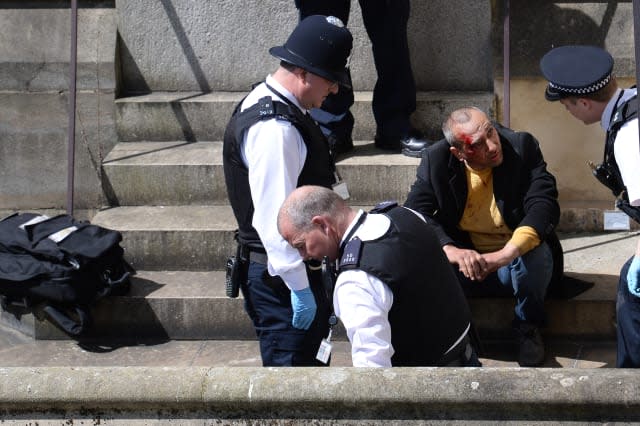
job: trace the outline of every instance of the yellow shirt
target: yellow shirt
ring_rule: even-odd
[[[481,171],[477,171],[467,167],[466,172],[468,192],[464,213],[459,223],[459,228],[469,233],[473,244],[478,252],[483,253],[496,251],[501,249],[509,242],[518,248],[521,256],[541,243],[535,229],[529,226],[518,227],[513,231],[507,226],[496,204],[493,192],[493,176],[491,168]]]

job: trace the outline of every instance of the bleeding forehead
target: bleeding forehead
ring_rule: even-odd
[[[454,129],[454,135],[457,140],[467,145],[471,145],[485,130],[490,123],[487,119],[480,114],[474,112],[471,118],[468,122],[460,124]]]

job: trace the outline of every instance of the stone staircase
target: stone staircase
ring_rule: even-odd
[[[103,161],[105,187],[112,207],[100,210],[91,222],[122,231],[127,259],[138,272],[129,295],[109,298],[96,305],[94,337],[111,338],[188,340],[253,340],[255,336],[249,320],[243,309],[242,298],[230,299],[224,295],[224,266],[227,256],[234,252],[233,230],[237,227],[226,196],[222,166],[222,134],[233,107],[244,93],[156,93],[144,96],[122,98],[115,101],[119,142]],[[591,236],[587,243],[582,234],[567,234],[562,237],[566,252],[573,240],[576,257],[567,252],[567,272],[596,285],[574,298],[549,299],[548,308],[551,320],[546,335],[560,338],[614,340],[614,328],[616,271],[625,259],[612,261],[610,257],[600,267],[591,257],[604,243],[631,244],[633,239],[603,234]],[[370,92],[357,93],[354,109],[356,149],[338,161],[338,170],[349,185],[352,206],[368,207],[384,199],[405,200],[420,160],[377,150],[371,140],[373,123],[370,113]],[[513,306],[512,299],[473,299],[471,304],[477,326],[483,336],[500,339],[508,335]],[[418,97],[418,122],[462,104],[473,103],[493,112],[493,95],[485,93],[446,94],[421,93]],[[65,335],[47,322],[23,318],[21,328],[38,339],[66,339]],[[574,224],[577,211],[569,209]],[[579,231],[569,225],[565,225],[565,231]],[[337,338],[345,340],[344,332],[339,330]],[[632,252],[625,248],[620,256]],[[427,132],[436,130],[423,125]],[[584,249],[592,252],[585,258]]]

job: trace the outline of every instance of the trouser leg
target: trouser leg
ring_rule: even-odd
[[[546,290],[550,282],[553,270],[553,258],[549,246],[544,242],[537,247],[528,252],[524,255],[515,259],[508,265],[501,268],[497,271],[498,280],[505,286],[511,287],[516,298],[515,317],[516,322],[525,322],[539,327],[546,325],[546,315],[544,305]]]
[[[254,325],[259,340],[262,360],[264,366],[318,366],[325,365],[314,359],[322,339],[328,335],[328,326],[329,306],[324,296],[320,281],[310,276],[311,285],[318,307],[315,319],[308,331],[294,328],[291,324],[293,314],[290,297],[290,291],[279,278],[265,280],[266,265],[250,262],[247,282],[242,288],[243,296],[245,300],[245,308]]]
[[[410,115],[416,110],[416,89],[411,64],[407,33],[407,26],[410,13],[410,0],[359,0],[365,28],[371,41],[375,66],[378,78],[374,90],[372,107],[377,126],[377,132],[379,136],[389,138],[398,138],[406,136],[410,128]]]
[[[620,275],[618,288],[616,305],[617,337],[617,357],[616,366],[620,368],[636,368],[640,367],[640,299],[629,292],[627,280],[627,273],[633,256],[623,265]]]

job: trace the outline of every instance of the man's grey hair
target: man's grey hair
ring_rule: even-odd
[[[471,120],[471,111],[475,110],[485,114],[482,110],[474,106],[469,106],[452,111],[442,125],[442,130],[445,138],[450,145],[458,148],[461,146],[461,142],[456,139],[452,129],[454,126],[464,124]]]
[[[323,215],[329,215],[334,216],[339,214],[346,205],[343,199],[333,191],[324,187],[314,186],[309,188],[304,197],[289,198],[285,201],[280,210],[278,216],[278,225],[279,231],[281,222],[285,217],[289,222],[298,232],[304,232],[313,227],[312,220],[314,216]]]

